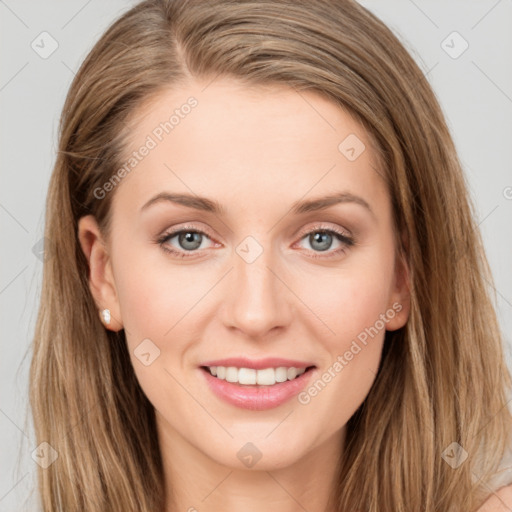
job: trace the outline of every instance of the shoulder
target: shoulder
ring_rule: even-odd
[[[507,486],[506,486],[499,489],[488,498],[488,499],[477,512],[510,512],[512,509],[512,484]]]

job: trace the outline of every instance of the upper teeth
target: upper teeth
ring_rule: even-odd
[[[250,385],[273,385],[277,382],[283,382],[294,379],[298,376],[305,372],[306,368],[286,367],[270,368],[255,370],[257,369],[217,366],[208,367],[210,373],[220,379],[224,379],[229,382]]]

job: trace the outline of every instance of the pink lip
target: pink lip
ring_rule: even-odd
[[[208,369],[200,368],[200,371],[204,376],[212,392],[218,397],[230,404],[243,409],[258,411],[274,408],[286,402],[301,392],[306,386],[315,372],[317,368],[312,368],[293,380],[275,384],[271,386],[255,385],[243,385],[236,383],[231,383],[213,376]],[[224,364],[214,365],[209,363],[207,366],[224,366]],[[280,366],[293,366],[295,365],[281,364],[279,363]],[[247,367],[244,362],[243,367]],[[230,366],[238,366],[234,364]],[[272,365],[264,367],[272,367]]]
[[[218,366],[243,368],[258,369],[286,367],[306,368],[310,366],[314,366],[314,363],[281,358],[266,358],[258,360],[252,360],[242,357],[237,357],[233,358],[230,358],[219,360],[203,362],[200,366]]]

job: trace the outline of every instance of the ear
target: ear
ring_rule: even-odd
[[[89,276],[88,274],[89,288],[99,310],[99,316],[104,308],[108,308],[111,313],[111,321],[108,326],[104,324],[107,329],[114,331],[120,331],[123,327],[118,298],[112,271],[111,262],[105,241],[104,241],[94,215],[88,215],[79,219],[78,226],[78,237],[82,250],[85,255],[89,265]]]
[[[395,261],[395,267],[393,287],[391,291],[390,300],[388,307],[392,310],[396,312],[395,316],[386,323],[386,330],[391,331],[397,330],[405,325],[409,317],[410,309],[410,270],[404,256],[400,252]]]

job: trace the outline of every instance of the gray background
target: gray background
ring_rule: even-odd
[[[58,120],[65,96],[74,74],[93,44],[112,21],[135,2],[116,0],[28,1],[0,0],[1,48],[0,86],[1,124],[1,171],[0,204],[1,254],[0,279],[1,353],[0,364],[0,512],[17,511],[35,484],[36,464],[30,456],[35,447],[31,419],[26,420],[28,371],[30,360],[29,346],[35,323],[43,268],[36,249],[43,235],[44,201],[55,155]],[[498,314],[507,344],[507,361],[511,364],[512,327],[512,174],[512,0],[360,0],[363,4],[385,21],[399,37],[427,75],[442,105],[467,175],[496,284]],[[465,40],[470,46],[460,55]],[[48,56],[53,44],[59,46]],[[448,37],[454,30],[461,35]]]

